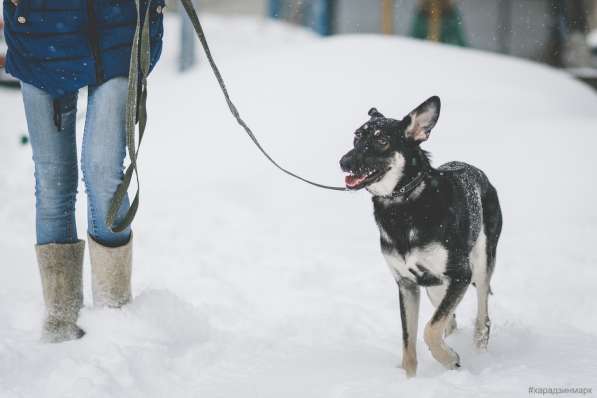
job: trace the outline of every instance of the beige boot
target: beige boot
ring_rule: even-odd
[[[132,234],[129,242],[123,246],[117,247],[107,247],[102,245],[89,236],[89,245],[92,275],[92,287],[94,306],[119,308],[131,301],[132,244]]]
[[[86,333],[76,325],[79,311],[83,304],[82,277],[82,268],[84,256],[85,244],[84,240],[71,244],[56,244],[36,245],[36,250],[47,314],[43,329],[42,340],[47,342],[56,343],[80,338]]]

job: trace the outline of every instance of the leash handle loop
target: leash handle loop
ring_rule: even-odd
[[[140,196],[140,184],[137,163],[137,157],[147,124],[147,111],[146,107],[147,93],[147,77],[150,65],[150,49],[149,18],[150,8],[149,1],[146,7],[142,24],[141,21],[141,0],[135,0],[137,13],[137,21],[131,50],[126,111],[126,145],[131,163],[127,168],[123,180],[119,185],[110,203],[106,219],[107,226],[115,233],[124,231],[130,226],[136,215],[139,206]],[[118,213],[125,199],[134,174],[137,185],[137,190],[134,198],[122,219],[115,224]],[[139,146],[135,142],[135,125],[139,122]],[[141,77],[138,76],[141,71]]]

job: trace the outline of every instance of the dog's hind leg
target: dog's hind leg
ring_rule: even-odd
[[[483,198],[483,230],[471,254],[471,262],[473,262],[473,280],[477,288],[478,306],[475,328],[474,342],[477,349],[482,350],[487,349],[490,333],[491,323],[488,312],[488,297],[491,292],[490,281],[495,267],[497,246],[502,227],[502,215],[496,190],[490,184]]]
[[[487,276],[483,281],[475,283],[477,288],[477,297],[478,305],[475,326],[474,342],[477,349],[484,350],[487,348],[490,333],[491,323],[488,312],[488,297],[490,292],[489,283],[489,279]]]
[[[474,342],[477,349],[482,350],[486,349],[488,342],[491,324],[488,313],[488,297],[490,289],[489,280],[490,279],[487,246],[488,242],[485,233],[481,232],[470,254],[470,260],[472,268],[472,280],[477,289],[477,299],[478,303],[477,310],[477,315],[475,325]]]
[[[433,357],[448,369],[460,368],[460,363],[458,354],[451,349],[444,341],[444,333],[456,307],[463,297],[470,282],[470,270],[467,263],[466,271],[457,277],[453,277],[449,282],[445,295],[438,306],[432,318],[426,326],[424,333],[424,339]]]
[[[488,300],[491,289],[489,283],[491,276],[490,270],[492,269],[495,260],[494,251],[488,250],[490,243],[483,230],[477,239],[477,241],[471,251],[470,260],[473,271],[473,283],[477,289],[477,319],[475,322],[475,338],[474,336],[475,347],[480,350],[485,350],[489,341],[489,332],[491,328],[491,322],[489,319]]]
[[[403,349],[402,368],[406,371],[407,377],[412,377],[416,375],[417,365],[416,343],[417,337],[420,294],[419,286],[415,282],[405,278],[401,278],[397,281],[399,288],[399,295],[403,342]]]
[[[427,294],[431,302],[436,309],[439,306],[446,293],[447,284],[443,284],[436,286],[430,286],[426,288]],[[451,335],[457,328],[456,315],[457,314],[453,313],[447,324],[444,334],[446,336]]]
[[[488,311],[488,297],[491,291],[490,286],[491,272],[495,262],[495,250],[492,250],[492,242],[487,237],[485,232],[481,232],[471,252],[470,259],[472,267],[472,280],[477,289],[477,313],[475,325],[474,341],[475,347],[479,350],[486,350],[489,339],[491,324]]]

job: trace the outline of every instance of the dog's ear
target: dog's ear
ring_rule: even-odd
[[[385,116],[379,112],[376,108],[371,108],[368,113],[369,116],[373,118],[384,118]]]
[[[420,105],[407,116],[403,120],[408,123],[405,132],[406,138],[412,140],[417,143],[420,143],[428,139],[432,129],[433,129],[437,122],[440,114],[441,104],[440,98],[436,96],[433,96]]]

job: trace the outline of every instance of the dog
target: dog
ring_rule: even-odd
[[[471,282],[477,288],[478,304],[474,340],[476,347],[483,351],[488,345],[491,324],[488,312],[488,297],[491,292],[490,282],[495,266],[497,246],[502,227],[502,217],[497,192],[481,170],[462,162],[450,162],[436,169],[431,166],[429,154],[420,147],[429,137],[439,117],[441,106],[440,98],[434,95],[401,120],[387,118],[374,108],[369,111],[370,120],[355,131],[354,146],[340,161],[341,169],[348,174],[345,178],[346,187],[351,190],[365,189],[372,194],[375,220],[379,228],[381,251],[398,284],[403,341],[402,365],[408,377],[415,376],[417,368],[416,345],[418,322],[420,287],[425,288],[435,310],[424,331],[424,340],[435,359],[449,369],[460,368],[460,356],[445,343],[444,338],[455,330],[457,325],[454,312]]]

